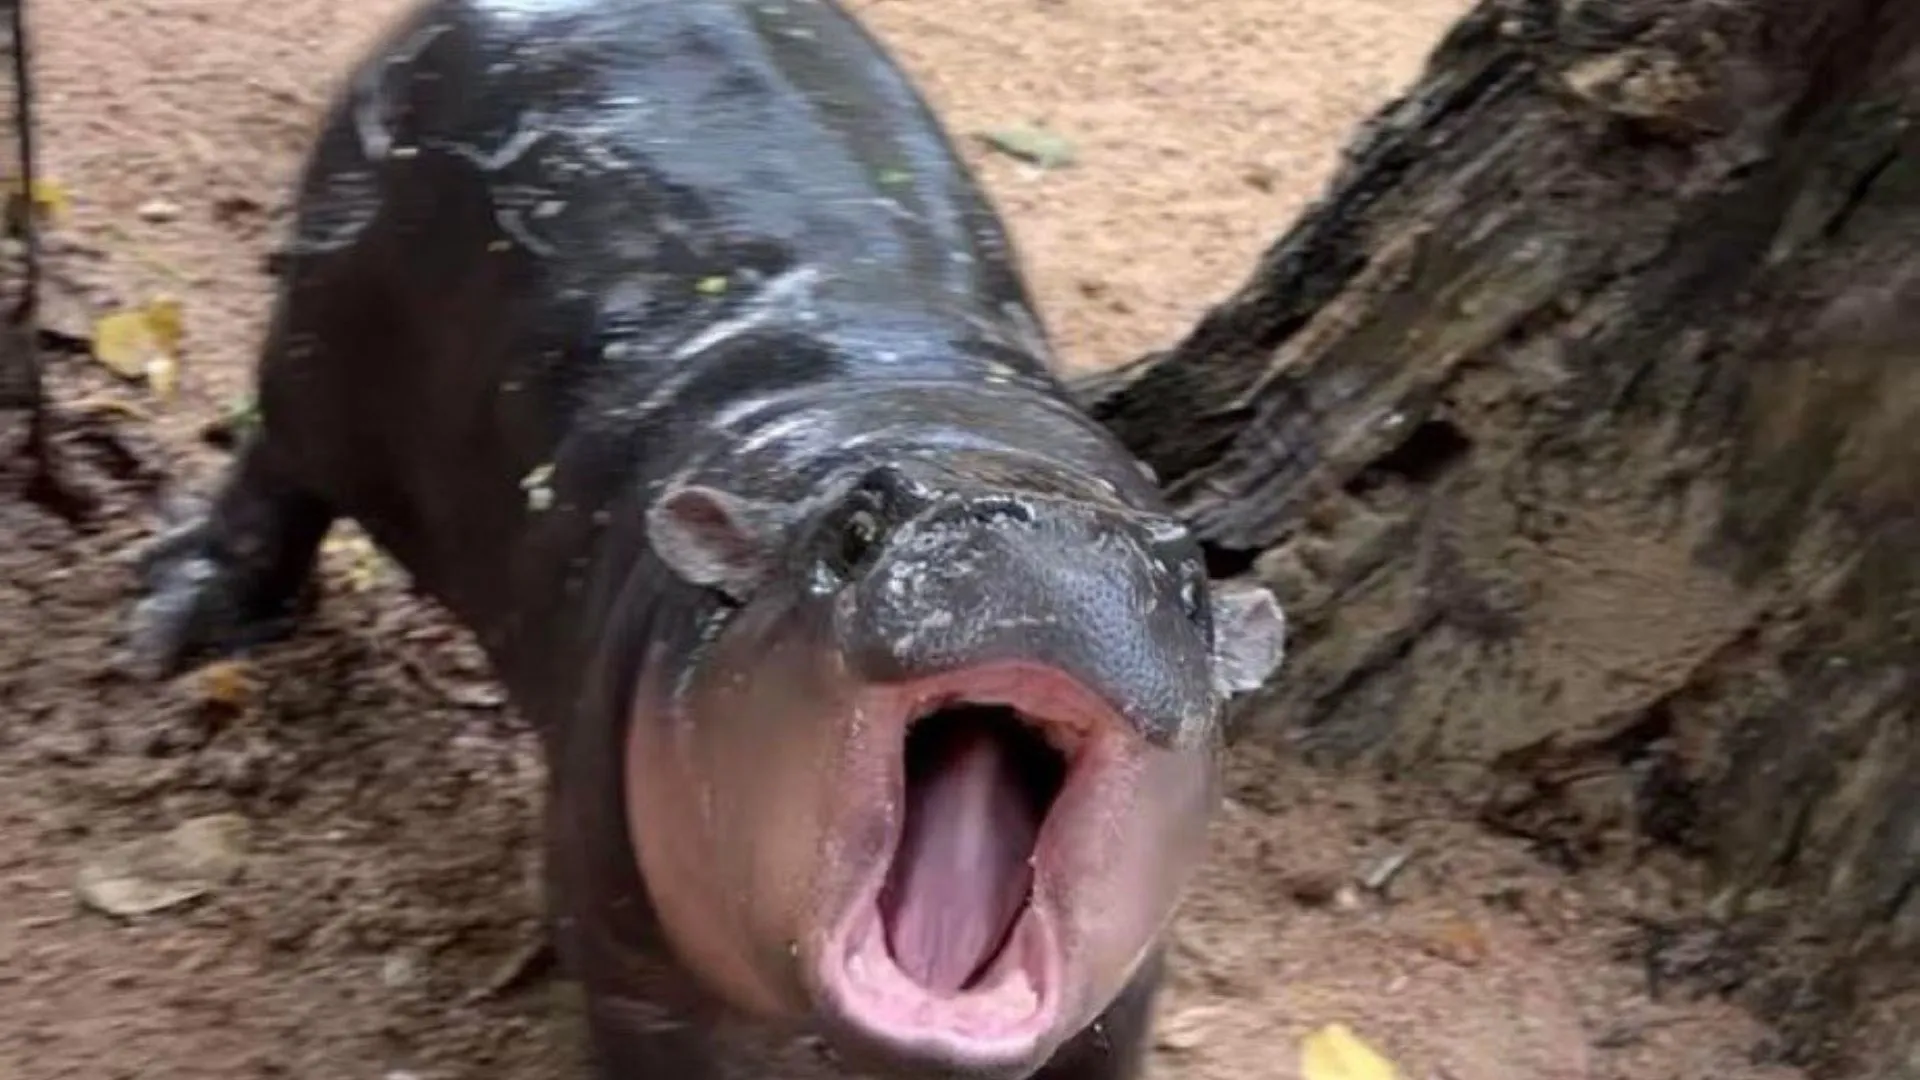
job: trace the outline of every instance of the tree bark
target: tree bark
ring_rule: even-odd
[[[33,165],[30,77],[23,0],[0,0],[0,29],[11,92],[0,127],[0,143],[11,151],[1,174],[5,176],[6,244],[0,255],[0,408],[39,410],[45,398],[34,335],[38,279],[38,255],[30,199]]]
[[[0,218],[4,218],[4,236],[0,238],[0,477],[21,495],[79,527],[98,509],[95,495],[72,479],[64,464],[46,383],[44,343],[38,318],[42,279],[42,256],[35,193],[35,140],[31,54],[24,0],[0,0],[0,51],[4,52],[11,97],[0,120],[0,145],[10,151],[0,169]]]
[[[1439,44],[1418,84],[1364,125],[1323,197],[1264,254],[1251,278],[1170,350],[1083,385],[1090,407],[1150,464],[1204,538],[1220,573],[1254,572],[1277,588],[1295,624],[1293,655],[1247,716],[1250,742],[1436,783],[1572,864],[1682,851],[1711,869],[1691,940],[1713,946],[1691,971],[1778,1021],[1786,1057],[1831,1075],[1920,1076],[1920,352],[1920,5],[1882,0],[1484,0]],[[1878,1020],[1892,1039],[1849,1039],[1856,1024]],[[1242,769],[1241,797],[1262,798],[1257,769]]]

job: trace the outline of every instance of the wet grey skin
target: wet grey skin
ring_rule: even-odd
[[[1068,401],[1002,226],[917,92],[878,45],[836,6],[817,0],[435,0],[400,19],[343,83],[299,182],[293,235],[256,377],[260,420],[209,502],[189,509],[146,553],[128,640],[135,662],[156,679],[290,634],[311,602],[317,548],[334,521],[351,518],[479,639],[549,758],[547,902],[558,953],[585,988],[598,1076],[628,1080],[793,1080],[796,1076],[1120,1080],[1138,1075],[1166,925],[1205,845],[1229,698],[1263,684],[1280,663],[1285,620],[1264,589],[1206,580],[1200,552],[1134,458]],[[979,848],[965,874],[929,854],[944,844]],[[936,903],[990,880],[997,907]],[[945,722],[947,750],[917,750]]]

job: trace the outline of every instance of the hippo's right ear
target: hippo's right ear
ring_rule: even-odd
[[[1285,615],[1273,593],[1266,587],[1239,581],[1216,582],[1210,587],[1215,643],[1213,653],[1213,679],[1216,690],[1229,697],[1261,688],[1280,666],[1285,654],[1287,626]]]
[[[647,530],[651,546],[669,569],[689,583],[722,591],[735,601],[744,601],[770,567],[778,539],[787,521],[775,504],[751,500],[700,484],[672,485],[647,511]]]

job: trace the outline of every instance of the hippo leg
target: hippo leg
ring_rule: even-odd
[[[320,545],[335,516],[330,507],[289,478],[272,439],[256,428],[227,472],[211,504],[191,509],[142,554],[137,568],[143,593],[130,618],[128,643],[136,673],[151,679],[169,678],[202,659],[237,653],[284,636],[298,618]]]
[[[1143,1074],[1154,1003],[1164,975],[1164,953],[1156,952],[1139,970],[1134,979],[1102,1016],[1087,1030],[1061,1050],[1050,1063],[1035,1076],[1034,1080],[1135,1080]]]

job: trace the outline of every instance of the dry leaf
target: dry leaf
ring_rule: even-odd
[[[45,177],[36,177],[29,186],[30,200],[33,208],[39,215],[51,219],[65,216],[70,209],[71,201],[68,194],[59,182]],[[17,176],[7,176],[6,189],[8,201],[15,207],[19,207],[20,189]]]
[[[1361,1040],[1346,1025],[1335,1023],[1321,1028],[1305,1037],[1301,1045],[1301,1070],[1305,1080],[1399,1080],[1400,1073],[1391,1062]]]
[[[235,711],[244,711],[251,702],[256,689],[252,666],[243,661],[230,659],[211,663],[197,673],[195,690],[198,697],[204,702]]]
[[[1218,1006],[1202,1005],[1181,1010],[1162,1019],[1155,1029],[1156,1044],[1161,1049],[1178,1052],[1184,1052],[1196,1049],[1212,1040],[1224,1023],[1225,1012]]]
[[[1491,949],[1485,933],[1479,925],[1464,917],[1454,917],[1438,925],[1428,927],[1421,937],[1421,947],[1430,955],[1466,967],[1476,966],[1485,961]]]
[[[251,824],[238,814],[216,814],[187,821],[167,833],[117,845],[81,868],[74,887],[81,902],[101,912],[124,917],[154,913],[188,903],[231,879],[242,867]]]
[[[1064,137],[1045,129],[1030,125],[1015,125],[992,129],[981,133],[979,137],[986,145],[1002,153],[1046,169],[1067,167],[1075,162],[1077,154],[1073,144]]]
[[[178,300],[162,298],[137,307],[112,312],[97,319],[93,327],[93,355],[121,379],[144,380],[163,398],[171,396],[177,386],[179,349],[183,335],[182,309]]]
[[[87,413],[95,415],[114,415],[125,419],[142,422],[151,421],[152,416],[133,403],[100,395],[80,398],[69,405],[70,410],[77,413]]]
[[[323,551],[347,560],[345,573],[350,590],[357,593],[367,591],[379,582],[383,566],[382,555],[369,536],[361,532],[343,529],[331,536],[323,544]]]
[[[157,224],[170,222],[180,217],[181,209],[177,204],[163,199],[154,199],[141,204],[135,212],[144,221]]]

